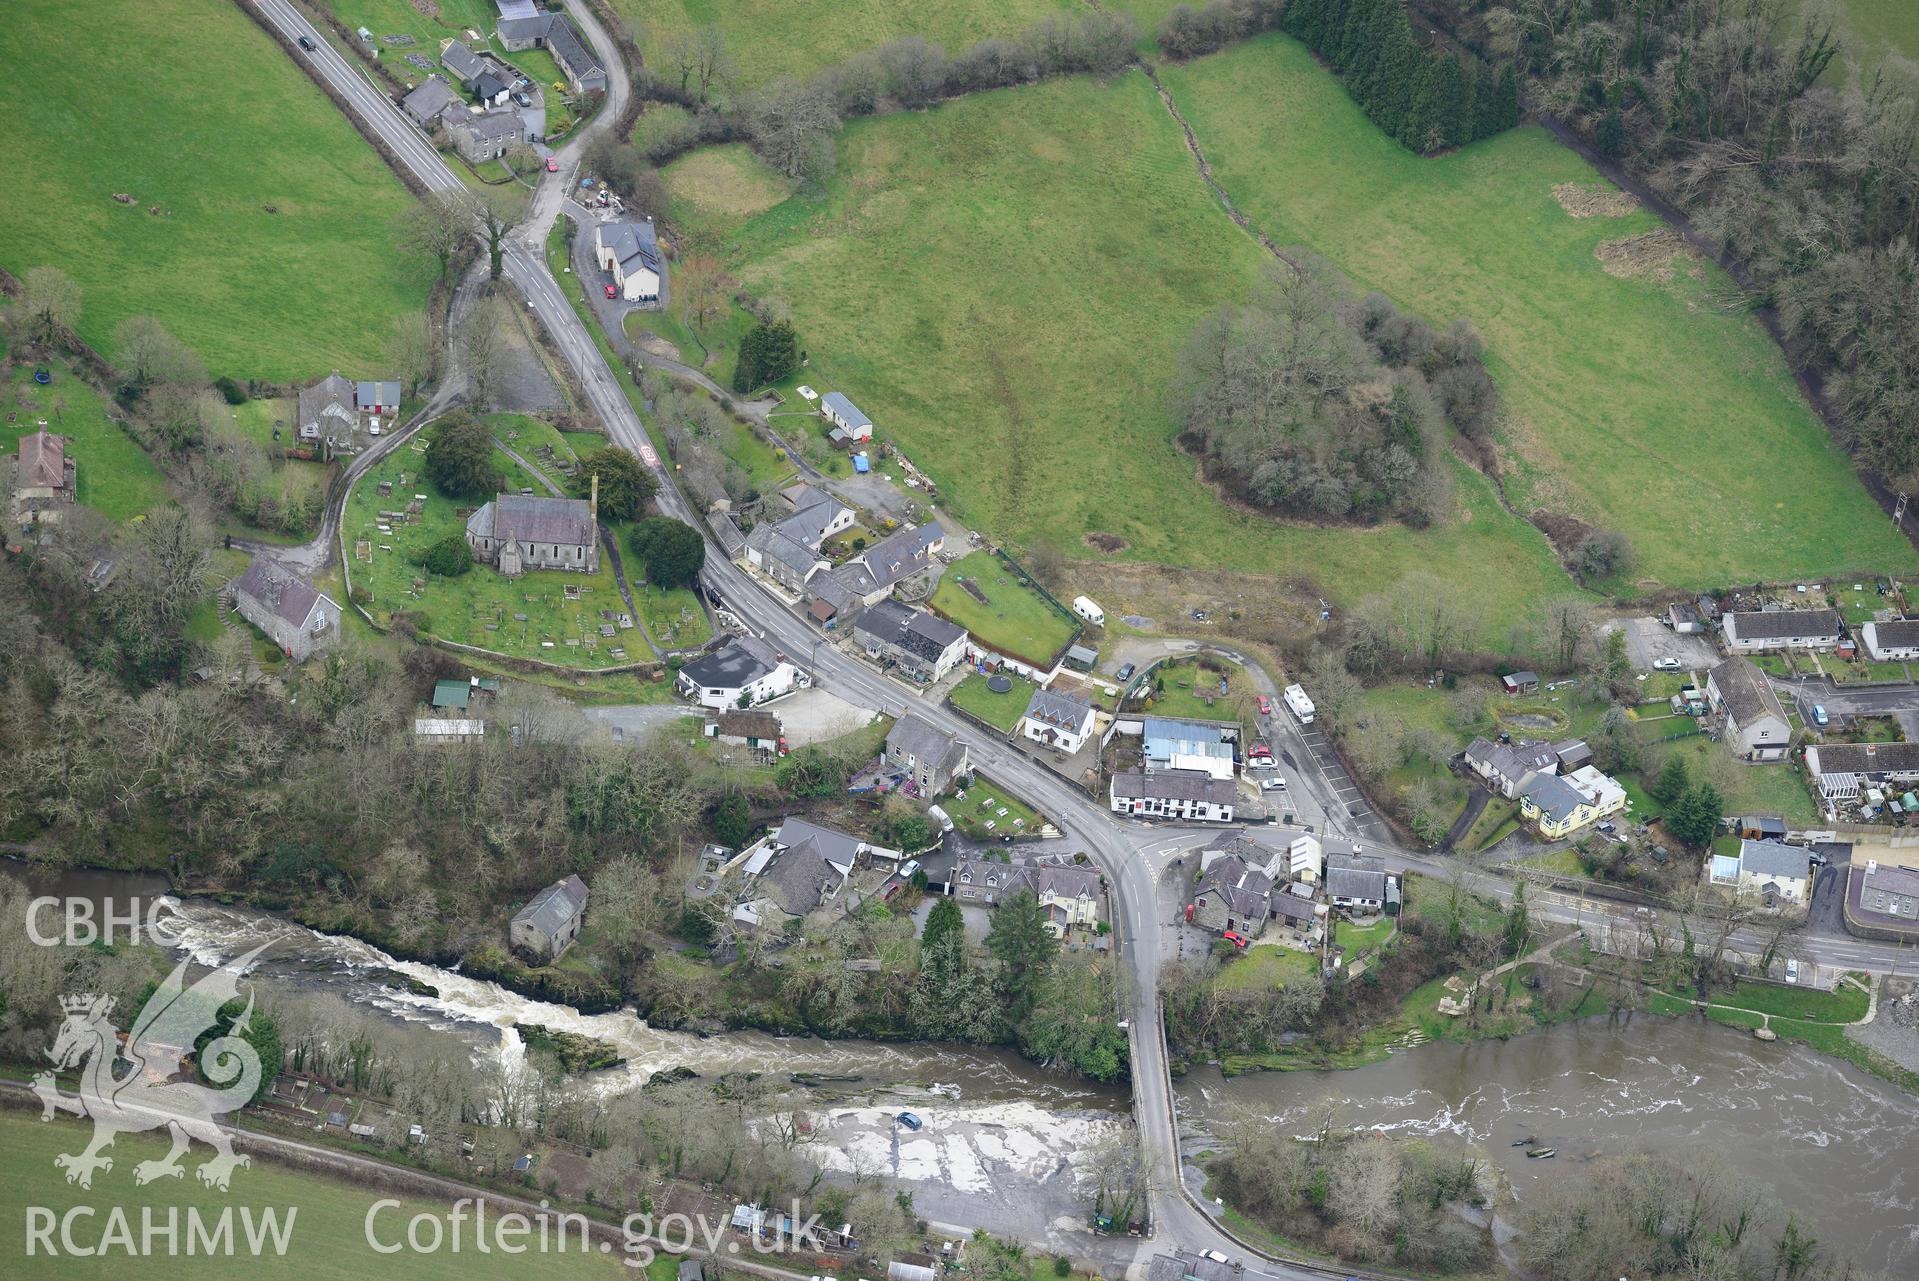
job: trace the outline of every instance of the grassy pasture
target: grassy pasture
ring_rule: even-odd
[[[1460,463],[1454,518],[1429,531],[1300,528],[1242,513],[1214,499],[1172,444],[1165,389],[1177,353],[1201,314],[1249,295],[1270,260],[1224,217],[1198,180],[1179,133],[1143,77],[1133,73],[1104,84],[1079,78],[969,97],[926,112],[851,122],[841,140],[841,169],[823,197],[798,194],[751,217],[711,212],[676,187],[675,216],[696,233],[722,227],[732,264],[749,290],[788,302],[813,360],[806,381],[845,388],[941,486],[942,500],[963,519],[1019,543],[1046,536],[1077,557],[1093,555],[1082,536],[1102,531],[1126,540],[1126,557],[1176,566],[1301,576],[1347,604],[1418,569],[1476,585],[1494,642],[1539,599],[1569,587],[1542,536],[1500,509],[1489,484]]]
[[[112,356],[112,329],[130,314],[154,314],[217,373],[290,381],[376,365],[395,316],[423,306],[428,282],[398,262],[388,228],[411,198],[335,107],[238,7],[223,0],[101,0],[77,23],[75,8],[55,0],[19,0],[0,29],[0,104],[15,139],[15,159],[0,190],[0,263],[18,276],[33,266],[56,265],[79,283],[85,296],[80,335]]]
[[[920,35],[954,53],[981,38],[1011,36],[1050,12],[1073,12],[1071,0],[945,0],[935,5],[910,0],[835,0],[830,4],[796,4],[786,0],[610,0],[641,36],[641,49],[649,65],[671,81],[677,74],[668,52],[675,37],[709,25],[721,28],[735,66],[734,91],[753,90],[785,75],[804,80],[823,67],[905,35]]]
[[[1650,213],[1574,218],[1555,199],[1555,186],[1605,187],[1597,175],[1540,129],[1520,129],[1433,161],[1416,158],[1381,136],[1297,42],[1272,35],[1168,71],[1165,79],[1200,138],[1220,180],[1257,224],[1278,242],[1311,245],[1354,279],[1439,322],[1463,315],[1482,333],[1506,406],[1507,493],[1521,512],[1543,507],[1625,531],[1639,552],[1637,579],[1688,588],[1914,563],[1914,552],[1893,531],[1797,390],[1782,360],[1755,321],[1719,309],[1731,286],[1711,264],[1680,262],[1670,281],[1609,276],[1595,256],[1597,246],[1648,232],[1658,225]]]
[[[987,551],[974,552],[954,563],[941,578],[930,603],[936,611],[962,627],[986,645],[1039,665],[1049,660],[1074,634],[1074,622],[1031,588],[1019,581],[1004,563]],[[962,580],[975,584],[985,598],[984,604],[962,585]]]
[[[169,502],[164,479],[146,452],[108,416],[106,403],[93,388],[63,365],[50,366],[53,381],[43,388],[32,381],[34,367],[23,365],[6,370],[0,411],[0,454],[17,455],[19,438],[38,430],[43,419],[48,431],[69,438],[69,456],[76,461],[77,501],[112,520],[123,521]]]

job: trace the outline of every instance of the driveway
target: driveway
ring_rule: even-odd
[[[873,711],[856,705],[830,691],[816,687],[801,690],[765,705],[765,709],[780,716],[783,732],[790,748],[819,743],[840,737],[870,723],[877,716]]]
[[[615,741],[631,743],[644,737],[653,729],[696,716],[697,710],[681,704],[649,704],[588,707],[583,709],[585,716],[596,728],[596,737],[609,737]]]
[[[1650,615],[1620,620],[1607,625],[1606,629],[1624,628],[1627,653],[1634,670],[1651,671],[1658,659],[1678,659],[1686,670],[1702,674],[1720,661],[1720,656],[1707,634],[1678,634]]]

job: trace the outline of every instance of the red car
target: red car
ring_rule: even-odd
[[[554,157],[550,156],[546,158],[546,171],[550,173],[555,173],[559,172],[559,167],[557,161]]]
[[[1263,694],[1258,696],[1257,700],[1257,707],[1260,715],[1271,715],[1272,711],[1272,706],[1269,697]]]
[[[1248,946],[1250,940],[1244,936],[1232,931],[1224,931],[1222,937],[1227,941],[1233,943],[1235,947],[1243,949]]]
[[[609,299],[615,299],[618,297],[616,286],[610,283],[605,286],[605,297]]]

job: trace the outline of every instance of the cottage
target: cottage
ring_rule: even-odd
[[[766,641],[750,634],[730,637],[717,648],[680,668],[676,685],[682,695],[705,707],[719,709],[748,707],[774,699],[791,691],[800,681],[800,669]]]
[[[724,743],[744,746],[752,750],[773,754],[779,752],[782,740],[782,722],[777,714],[763,709],[727,709],[708,714],[704,723],[704,735]]]
[[[551,962],[564,952],[578,935],[588,897],[587,888],[577,875],[572,875],[543,889],[523,908],[512,917],[509,924],[509,936],[511,944],[543,963]]]
[[[1068,755],[1078,752],[1092,734],[1095,721],[1094,710],[1089,700],[1080,695],[1059,690],[1035,689],[1018,727],[1022,737]]]
[[[878,847],[853,836],[798,819],[787,818],[745,865],[744,872],[751,880],[752,899],[735,910],[734,919],[753,925],[802,917],[836,899],[861,858],[869,856],[898,860],[902,851]]]
[[[445,113],[462,102],[461,95],[440,75],[432,74],[402,99],[401,107],[404,113],[417,124],[429,131],[437,127]]]
[[[745,552],[748,563],[759,569],[776,583],[795,593],[802,592],[811,578],[826,567],[827,561],[812,547],[785,533],[779,525],[763,521],[749,532],[745,541]]]
[[[956,865],[947,892],[960,900],[996,905],[1020,890],[1031,892],[1045,914],[1045,928],[1056,938],[1064,938],[1072,928],[1093,929],[1098,925],[1102,887],[1101,876],[1094,868],[1051,860],[1028,860],[1014,865],[993,861],[963,859]]]
[[[888,766],[905,774],[921,796],[936,796],[952,790],[955,781],[971,772],[969,752],[965,743],[916,713],[908,712],[889,730],[885,740],[884,757]]]
[[[303,578],[263,553],[254,556],[245,572],[230,584],[230,596],[237,612],[269,637],[293,662],[299,662],[337,642],[340,635],[341,611],[338,604]]]
[[[1516,798],[1526,779],[1533,774],[1558,772],[1560,758],[1556,749],[1544,742],[1497,743],[1482,736],[1474,739],[1462,755],[1463,763],[1495,793],[1508,799]]]
[[[1708,875],[1711,884],[1732,890],[1735,894],[1760,897],[1769,907],[1783,902],[1803,905],[1807,901],[1810,885],[1810,862],[1807,850],[1774,841],[1742,839],[1738,855],[1713,855],[1709,862]]]
[[[463,87],[470,86],[491,64],[461,42],[451,40],[442,48],[441,59],[442,65]]]
[[[524,124],[519,115],[511,110],[492,110],[481,112],[449,112],[444,118],[448,136],[457,150],[469,163],[477,165],[502,157],[525,138]]]
[[[517,10],[510,16],[503,12],[495,32],[507,52],[517,52],[532,48],[544,48],[550,53],[574,94],[606,93],[608,73],[563,15],[556,13],[522,13]]]
[[[1263,933],[1272,909],[1274,882],[1264,871],[1236,855],[1227,855],[1212,862],[1200,876],[1186,914],[1189,922],[1216,934],[1233,932],[1248,940],[1256,939]]]
[[[65,510],[75,505],[77,489],[77,464],[68,452],[69,439],[42,429],[20,437],[17,456],[11,460],[9,483],[13,527],[21,529],[36,525],[58,523]]]
[[[1386,872],[1382,859],[1353,853],[1328,855],[1326,869],[1326,892],[1331,905],[1350,914],[1365,914],[1382,911],[1396,912],[1399,901],[1398,877]]]
[[[1560,839],[1599,819],[1601,813],[1595,800],[1570,782],[1555,775],[1541,773],[1530,776],[1519,791],[1521,817],[1535,824],[1541,835],[1549,839]]]
[[[1500,678],[1503,691],[1511,695],[1531,694],[1538,691],[1540,683],[1538,676],[1531,671],[1520,671],[1505,675]]]
[[[610,273],[624,300],[641,302],[659,302],[666,273],[664,258],[659,249],[654,224],[650,217],[643,220],[596,223],[594,229],[595,259],[601,269]]]
[[[1752,653],[1791,649],[1831,649],[1837,646],[1844,627],[1838,610],[1823,608],[1806,610],[1768,610],[1756,612],[1729,612],[1721,615],[1720,626],[1726,649],[1733,653]]]
[[[1232,782],[1215,778],[1205,771],[1178,769],[1118,773],[1112,777],[1109,792],[1112,812],[1139,817],[1174,818],[1213,822],[1231,822],[1237,801],[1237,789]]]
[[[529,570],[560,570],[591,574],[599,569],[596,475],[589,500],[503,494],[479,508],[466,520],[465,537],[477,560],[496,566],[502,574],[512,577]]]
[[[853,631],[855,640],[871,659],[893,666],[910,679],[927,684],[939,681],[961,661],[965,652],[967,632],[950,621],[890,600],[882,600],[859,615]]]
[[[297,434],[301,445],[321,451],[324,456],[357,451],[365,441],[356,407],[355,386],[336,371],[319,382],[299,392],[296,400]]]
[[[1860,798],[1870,789],[1902,790],[1919,781],[1919,743],[1814,744],[1806,748],[1805,759],[1808,772],[1822,795],[1829,803]]]
[[[841,392],[828,392],[821,400],[821,412],[825,418],[847,434],[853,442],[870,441],[873,431],[873,422]]]
[[[1919,922],[1919,871],[1869,862],[1862,873],[1855,871],[1860,877],[1859,904],[1865,911],[1896,918],[1906,922]]]
[[[1724,739],[1740,759],[1756,762],[1784,760],[1792,733],[1781,702],[1763,673],[1745,657],[1733,657],[1715,666],[1708,675],[1706,692],[1710,707],[1725,718]]]
[[[1183,769],[1204,771],[1215,779],[1230,780],[1236,771],[1234,747],[1223,727],[1200,722],[1148,716],[1143,719],[1143,758],[1148,769]]]
[[[1868,622],[1860,628],[1861,639],[1870,658],[1879,662],[1901,662],[1919,660],[1919,620],[1900,619],[1887,622]]]
[[[945,543],[944,529],[934,521],[925,525],[900,529],[809,584],[808,597],[827,600],[833,607],[834,621],[843,623],[864,607],[874,605],[885,599],[897,584],[932,567]]]

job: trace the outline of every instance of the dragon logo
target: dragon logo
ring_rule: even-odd
[[[54,1158],[69,1182],[90,1189],[95,1171],[111,1171],[112,1159],[104,1153],[120,1133],[166,1128],[173,1144],[163,1158],[140,1162],[134,1169],[136,1184],[185,1174],[181,1161],[196,1138],[217,1153],[195,1171],[202,1184],[226,1191],[233,1170],[250,1164],[250,1158],[233,1153],[229,1130],[214,1119],[251,1101],[261,1078],[260,1055],[242,1037],[253,1012],[252,996],[227,1033],[208,1042],[198,1053],[199,1068],[220,1088],[172,1078],[201,1035],[217,1027],[220,1008],[238,998],[238,980],[264,948],[265,944],[188,984],[184,959],[146,1002],[127,1037],[124,1058],[132,1065],[125,1075],[115,1075],[117,1030],[108,1018],[114,999],[92,994],[62,997],[65,1018],[49,1055],[57,1070],[80,1068],[79,1094],[60,1094],[52,1070],[36,1075],[31,1087],[43,1104],[43,1120],[51,1120],[57,1109],[94,1120],[93,1140],[82,1152]]]

